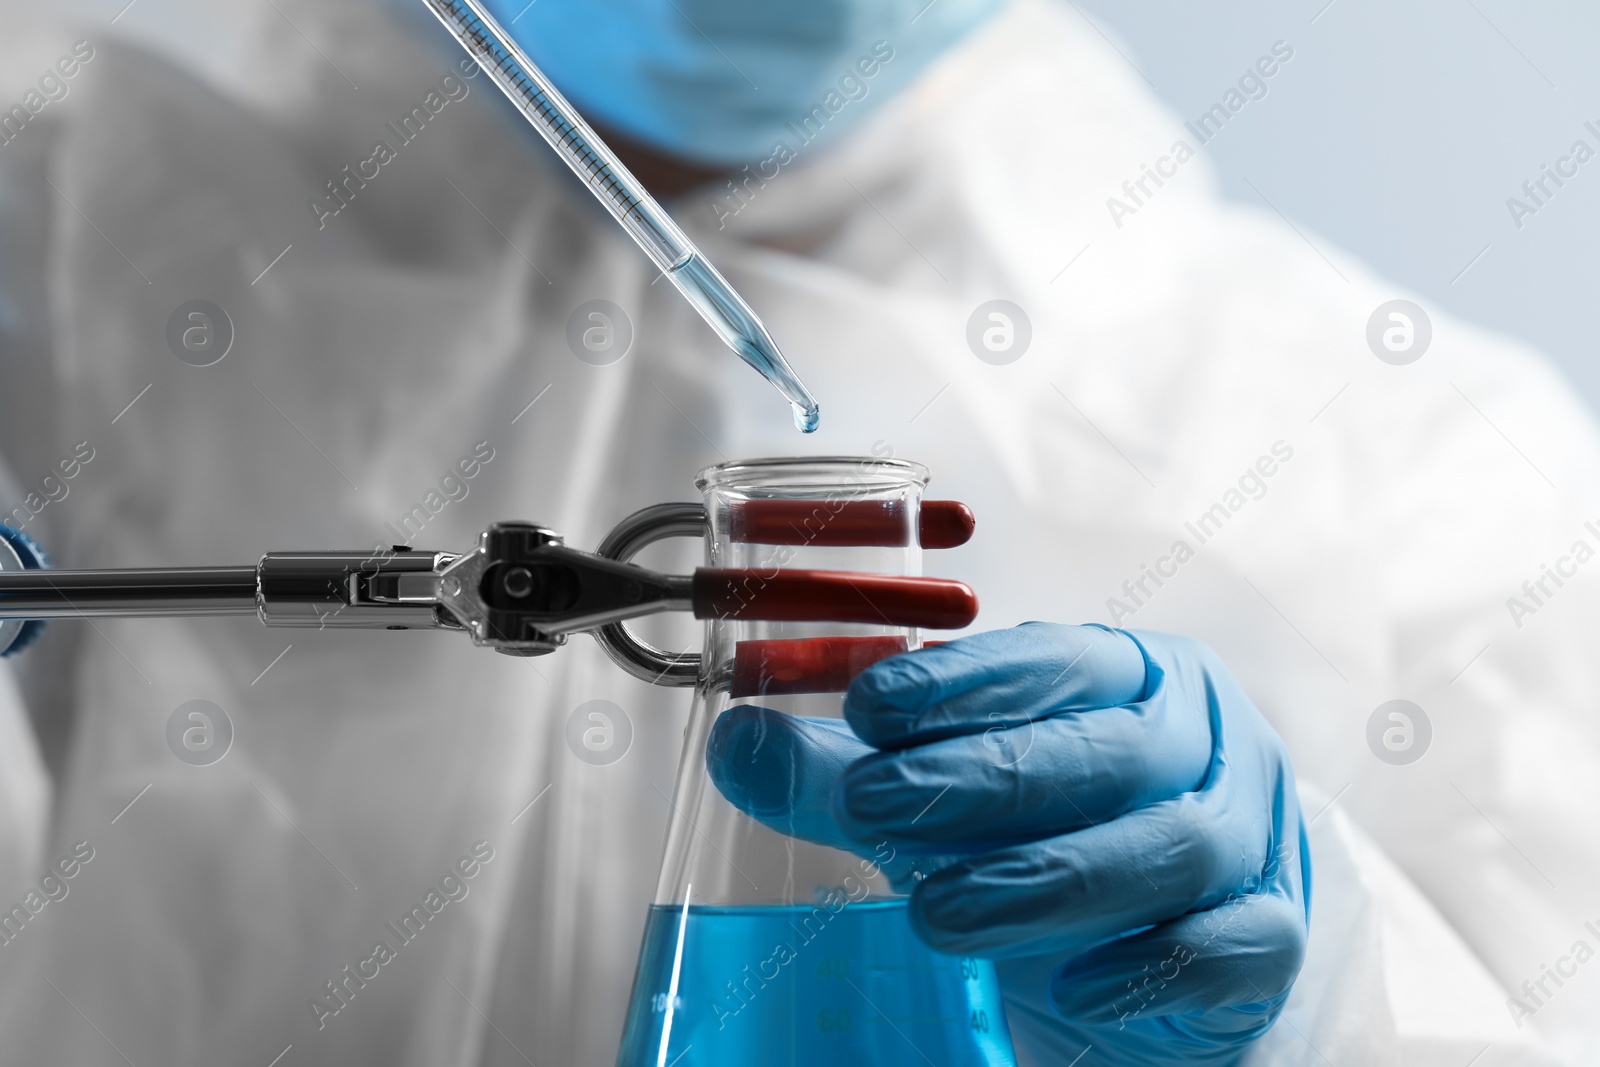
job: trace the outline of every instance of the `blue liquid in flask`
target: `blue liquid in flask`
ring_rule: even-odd
[[[927,947],[911,932],[904,900],[848,904],[836,913],[821,906],[652,906],[649,915],[617,1067],[790,1067],[930,1063],[943,1067],[1015,1067],[1015,1058],[993,965],[984,960],[946,956]]]

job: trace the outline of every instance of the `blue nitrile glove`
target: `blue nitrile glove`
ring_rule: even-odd
[[[846,128],[909,81],[952,43],[1001,5],[1001,0],[838,0],[617,0],[605,3],[486,0],[491,13],[587,118],[680,158],[725,164],[769,162],[763,174],[768,180],[817,137]]]
[[[1307,937],[1311,870],[1293,774],[1284,746],[1213,652],[1188,638],[1031,622],[1010,630],[984,633],[878,662],[857,678],[845,699],[846,723],[798,718],[751,707],[732,708],[716,722],[707,748],[711,776],[730,801],[776,829],[851,850],[886,840],[902,855],[925,855],[930,873],[912,891],[909,916],[920,937],[942,952],[996,958],[1013,1032],[1041,1063],[1091,1065],[1228,1064],[1275,1022],[1299,970]]]

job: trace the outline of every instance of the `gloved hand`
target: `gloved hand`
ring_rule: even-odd
[[[611,0],[607,3],[531,3],[527,0],[486,0],[491,13],[588,119],[679,158],[722,164],[773,162],[763,175],[769,179],[825,129],[831,133],[853,124],[874,104],[892,95],[960,36],[1001,5],[1001,0],[815,0]],[[773,160],[775,143],[786,144],[788,154]]]
[[[732,708],[715,723],[707,749],[711,776],[728,800],[775,829],[858,851],[886,839],[901,855],[921,854],[931,874],[914,885],[908,912],[918,935],[941,952],[996,958],[1013,1034],[1044,1064],[1230,1064],[1277,1018],[1300,968],[1307,935],[1311,870],[1292,769],[1283,745],[1214,653],[1192,639],[1031,622],[1011,630],[985,633],[880,661],[858,677],[845,697],[845,722],[794,717],[751,707]]]

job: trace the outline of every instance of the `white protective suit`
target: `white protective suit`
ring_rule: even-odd
[[[241,564],[268,550],[373,546],[480,441],[494,456],[414,543],[459,550],[496,518],[535,518],[587,547],[638,506],[692,496],[695,469],[719,459],[802,452],[867,453],[877,440],[933,469],[933,494],[967,500],[981,519],[976,539],[927,563],[978,588],[984,629],[1035,618],[1109,622],[1115,598],[1281,441],[1293,456],[1124,625],[1189,633],[1214,644],[1286,739],[1306,787],[1315,867],[1310,957],[1285,1014],[1250,1060],[1276,1064],[1594,1063],[1600,1051],[1600,984],[1576,942],[1599,948],[1598,736],[1600,567],[1589,565],[1518,621],[1506,606],[1599,519],[1600,439],[1570,390],[1536,354],[1437,314],[1427,356],[1402,368],[1375,359],[1363,336],[1371,310],[1399,294],[1315,236],[1320,253],[1270,213],[1219,201],[1203,150],[1119,229],[1105,203],[1184,131],[1070,6],[1020,0],[839,145],[800,156],[719,231],[709,192],[685,195],[673,210],[757,309],[824,405],[821,434],[798,437],[779,398],[723,348],[479,76],[321,230],[307,203],[458,65],[459,52],[420,7],[294,0],[150,3],[108,23],[116,8],[4,4],[0,102],[8,107],[81,38],[96,55],[0,154],[0,431],[8,508],[84,440],[95,456],[29,526],[63,567]],[[624,676],[585,638],[539,661],[496,656],[453,634],[271,630],[249,619],[60,624],[0,675],[0,902],[19,901],[80,840],[94,857],[0,952],[0,1062],[73,1064],[611,1064],[657,864],[688,695]],[[469,888],[320,1030],[308,1003],[480,841],[493,850]],[[173,358],[163,333],[173,308],[199,297],[226,308],[238,334],[225,360],[200,369]],[[638,338],[622,362],[592,367],[568,351],[566,317],[591,298],[627,308]],[[1434,738],[1420,763],[1391,767],[1368,750],[1367,720],[1379,703],[1403,696],[1427,710]],[[564,740],[571,710],[599,697],[625,708],[635,732],[628,755],[605,767],[579,761]],[[190,767],[167,750],[167,716],[192,698],[225,708],[237,732],[220,763]],[[969,314],[997,296],[1027,310],[1033,347],[1009,367],[980,362],[964,339]],[[1552,983],[1517,1026],[1506,998],[1550,967],[1568,976]]]

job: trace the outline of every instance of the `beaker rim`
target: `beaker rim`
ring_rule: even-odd
[[[709,488],[772,487],[774,481],[781,483],[790,479],[814,476],[863,488],[890,487],[910,483],[924,488],[931,477],[927,467],[914,461],[876,456],[828,455],[820,456],[769,457],[729,461],[707,467],[698,472],[695,484],[701,492]]]

